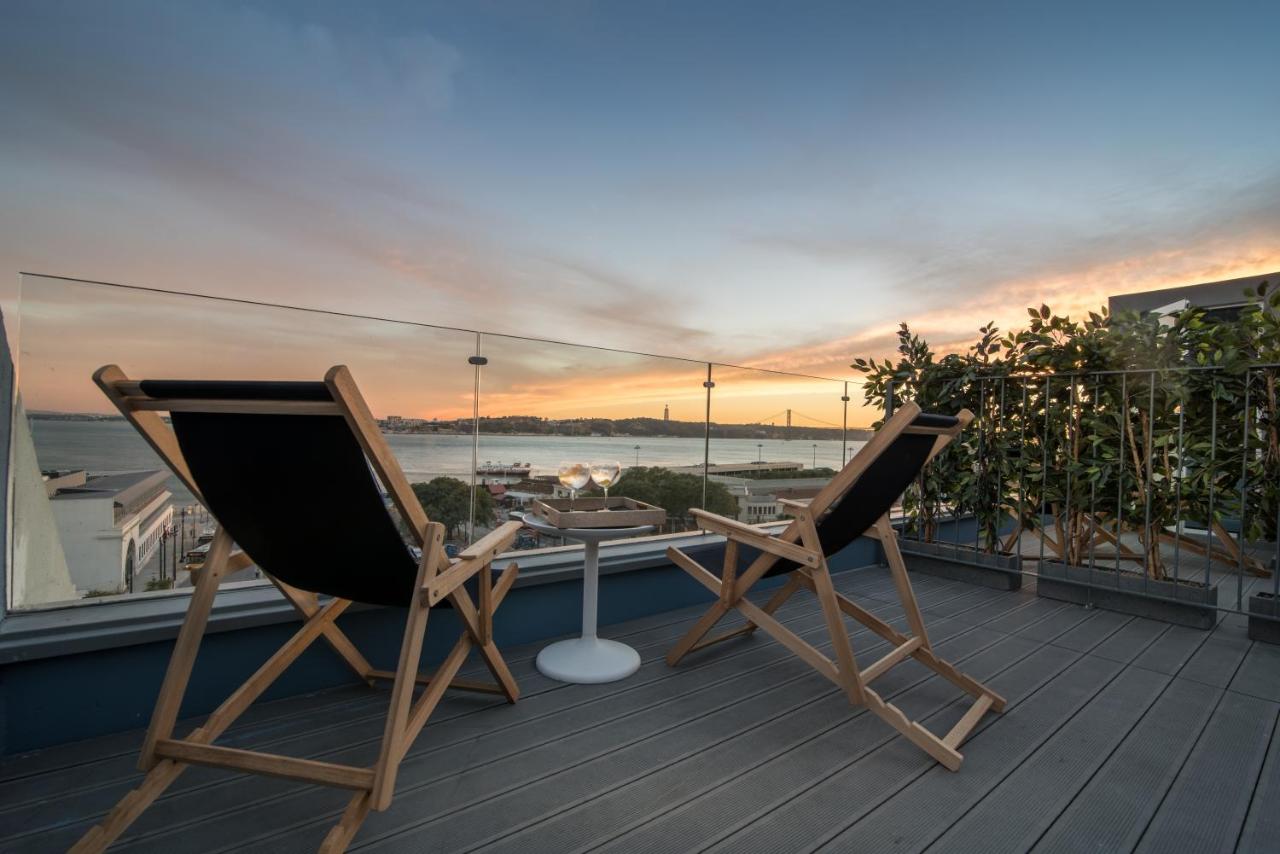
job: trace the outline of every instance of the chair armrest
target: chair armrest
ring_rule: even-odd
[[[739,521],[700,510],[690,511],[701,529],[721,534],[730,539],[809,567],[815,567],[819,565],[822,556],[804,547],[769,534]]]
[[[524,523],[514,520],[505,523],[459,554],[447,569],[435,576],[426,586],[428,605],[435,605],[450,593],[486,566],[490,565],[499,554],[507,550],[514,541]]]
[[[777,503],[790,515],[796,515],[801,512],[807,510],[812,499],[777,499]]]
[[[228,572],[234,572],[242,570],[254,565],[253,559],[242,550],[234,550],[228,558]]]
[[[456,559],[458,562],[477,561],[490,562],[511,545],[523,526],[523,521],[513,520],[503,524],[460,553]]]

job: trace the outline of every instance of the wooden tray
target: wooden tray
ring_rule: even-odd
[[[580,497],[572,500],[572,511],[570,507],[571,500],[566,498],[549,498],[534,500],[531,511],[557,528],[611,528],[650,525],[659,526],[666,521],[666,511],[662,508],[627,497]]]

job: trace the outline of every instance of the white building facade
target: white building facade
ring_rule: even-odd
[[[140,592],[143,586],[139,579],[142,568],[155,556],[164,535],[173,525],[172,493],[166,488],[167,474],[162,471],[144,471],[84,478],[77,484],[65,485],[68,475],[49,480],[50,501],[71,578],[80,595],[131,592]]]

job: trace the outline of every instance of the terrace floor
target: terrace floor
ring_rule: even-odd
[[[525,694],[514,707],[464,694],[446,699],[404,763],[392,809],[369,816],[352,850],[565,852],[581,850],[642,851],[981,851],[1273,850],[1280,829],[1279,648],[1248,641],[1239,617],[1228,617],[1209,633],[1036,598],[1033,589],[1012,594],[921,576],[915,582],[937,649],[1010,699],[1005,715],[988,717],[962,749],[967,759],[958,774],[938,767],[879,720],[847,704],[832,686],[765,635],[721,644],[670,670],[661,656],[697,613],[687,609],[610,627],[606,633],[637,646],[645,664],[631,679],[610,685],[570,686],[549,681],[533,668],[534,646],[506,650]],[[314,851],[347,799],[344,793],[282,781],[193,768],[130,829],[118,851]],[[63,850],[138,780],[132,764],[142,735],[136,731],[12,758],[0,766],[0,849],[9,852]],[[371,761],[387,694],[352,688],[260,705],[221,742],[337,761]],[[883,676],[876,686],[909,714],[944,733],[963,710],[955,690],[912,661]],[[890,620],[900,616],[886,572],[868,568],[838,575],[838,585]],[[812,597],[797,596],[779,614],[795,630],[821,646],[822,621]],[[853,637],[864,664],[884,648],[861,631]]]

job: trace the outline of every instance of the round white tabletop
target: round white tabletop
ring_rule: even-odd
[[[656,530],[653,525],[610,528],[559,528],[532,514],[522,516],[525,525],[541,533],[584,542],[582,633],[580,637],[556,642],[544,648],[537,656],[536,665],[541,673],[559,681],[583,684],[615,681],[632,675],[640,666],[639,654],[631,646],[597,637],[598,572],[599,544],[604,541],[642,535]]]

